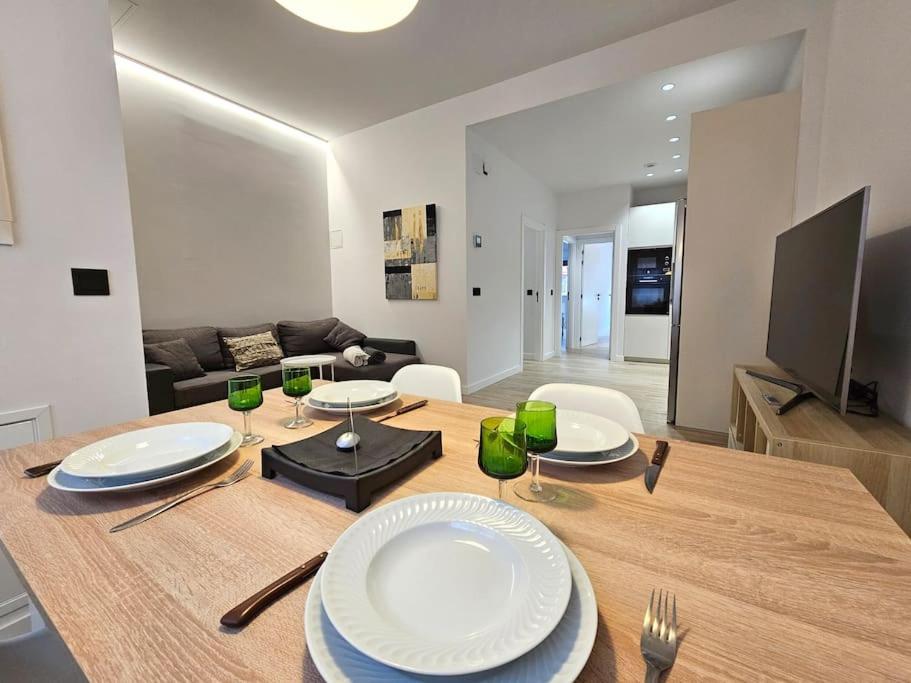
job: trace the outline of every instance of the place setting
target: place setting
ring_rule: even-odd
[[[192,475],[214,465],[228,457],[241,446],[243,437],[227,425],[211,422],[189,422],[164,425],[126,432],[79,448],[58,462],[32,468],[24,473],[34,478],[49,468],[46,481],[50,487],[61,491],[85,494],[136,491],[158,487]]]

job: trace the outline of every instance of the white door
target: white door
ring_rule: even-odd
[[[609,338],[610,332],[613,260],[613,242],[600,242],[585,244],[582,248],[581,345],[585,346],[597,343],[601,339]]]
[[[543,293],[542,284],[544,261],[544,232],[527,226],[523,227],[523,274],[522,287],[523,309],[523,349],[524,357],[538,359],[542,358]]]

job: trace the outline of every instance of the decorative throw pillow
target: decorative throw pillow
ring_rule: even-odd
[[[367,336],[343,322],[339,321],[324,339],[325,342],[337,350],[342,351],[351,346],[360,345]]]
[[[144,345],[145,360],[149,363],[154,363],[168,366],[174,374],[175,381],[179,381],[192,378],[204,376],[205,372],[187,341],[182,338],[174,340]]]
[[[276,341],[271,332],[263,332],[243,337],[223,338],[231,355],[234,359],[237,371],[274,364],[279,362],[283,357],[283,351]]]

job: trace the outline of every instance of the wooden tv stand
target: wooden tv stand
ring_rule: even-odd
[[[857,477],[906,533],[911,534],[911,430],[884,416],[874,418],[850,414],[844,416],[818,399],[809,400],[778,416],[763,395],[772,395],[783,404],[794,394],[787,389],[748,375],[748,369],[794,381],[778,369],[758,366],[734,366],[729,437],[729,448],[848,468]]]

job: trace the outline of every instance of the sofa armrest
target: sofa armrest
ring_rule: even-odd
[[[175,406],[173,385],[174,381],[174,373],[168,366],[154,363],[146,363],[145,367],[146,371],[147,393],[150,416],[174,410]]]
[[[361,345],[363,347],[372,347],[378,350],[388,353],[394,353],[413,356],[417,355],[416,344],[413,340],[390,339],[382,338],[374,338],[366,337]]]

